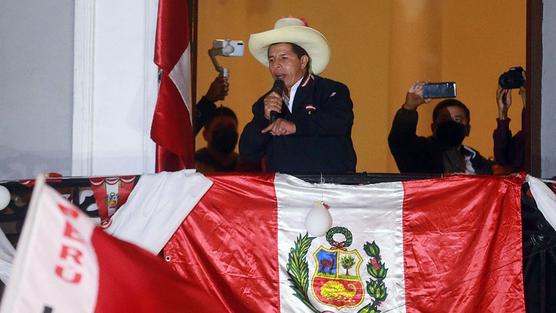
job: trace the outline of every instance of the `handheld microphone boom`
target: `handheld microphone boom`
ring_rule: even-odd
[[[279,94],[282,98],[283,93],[285,89],[285,84],[283,80],[279,79],[275,80],[275,81],[271,90],[271,92],[275,92]],[[275,111],[271,111],[270,114],[270,121],[273,122],[279,117],[279,112]]]

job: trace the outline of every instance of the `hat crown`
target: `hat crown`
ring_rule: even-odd
[[[305,22],[302,20],[298,18],[292,17],[285,17],[278,20],[277,20],[275,24],[274,29],[277,29],[285,27],[296,26],[307,26]]]
[[[251,53],[262,65],[269,66],[268,57],[268,49],[272,44],[281,43],[290,43],[295,44],[303,48],[308,54],[311,59],[311,72],[317,75],[323,71],[329,63],[330,57],[330,50],[326,38],[318,31],[308,26],[304,18],[299,18],[288,16],[277,20],[274,26],[274,29],[250,35],[248,46]]]

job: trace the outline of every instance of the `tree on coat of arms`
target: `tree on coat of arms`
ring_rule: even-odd
[[[350,256],[343,256],[340,261],[342,266],[346,271],[346,275],[349,275],[349,269],[351,268],[356,264],[355,259],[353,256],[349,255]]]

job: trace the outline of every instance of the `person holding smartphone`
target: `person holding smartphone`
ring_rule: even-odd
[[[479,152],[463,144],[464,138],[470,134],[470,112],[463,102],[454,99],[446,99],[439,102],[433,110],[433,123],[431,124],[432,136],[427,137],[417,136],[416,131],[418,119],[417,108],[423,104],[430,102],[432,98],[424,98],[423,93],[427,82],[420,81],[413,84],[406,95],[406,100],[395,116],[388,139],[389,147],[401,173],[455,173],[478,174],[492,174],[492,162],[481,156]]]

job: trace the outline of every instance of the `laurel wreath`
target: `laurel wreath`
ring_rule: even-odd
[[[346,248],[350,246],[353,240],[353,238],[352,234],[348,229],[344,227],[337,226],[328,230],[326,234],[326,239],[329,244],[334,247]],[[344,235],[345,239],[345,241],[341,242],[336,242],[333,238],[333,236],[338,233]]]
[[[290,250],[288,257],[287,269],[288,279],[292,284],[289,286],[295,291],[294,295],[315,313],[321,313],[310,301],[308,296],[309,278],[309,273],[308,264],[306,257],[310,246],[315,237],[309,237],[307,232],[303,236],[300,234],[295,241],[294,246]]]
[[[366,289],[371,298],[371,302],[366,305],[357,312],[359,313],[378,313],[382,312],[378,308],[381,302],[385,301],[388,295],[387,288],[384,283],[388,270],[385,266],[385,263],[381,261],[380,249],[374,240],[372,243],[366,242],[364,246],[365,253],[371,258],[367,264],[367,271],[371,277],[366,283]]]

